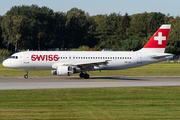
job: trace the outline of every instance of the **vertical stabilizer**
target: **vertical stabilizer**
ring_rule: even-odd
[[[169,24],[163,24],[156,32],[146,44],[140,51],[146,51],[153,52],[164,53],[166,45],[168,38],[171,25]]]

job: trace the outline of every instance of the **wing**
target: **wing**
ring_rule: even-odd
[[[57,66],[73,66],[81,69],[82,70],[91,70],[95,67],[100,67],[100,65],[104,66],[108,66],[106,65],[110,62],[107,62],[111,60],[105,60],[103,61],[98,61],[88,62],[74,63],[69,63],[71,64],[66,63],[64,64],[60,63],[56,63],[52,65],[52,68],[57,69]]]
[[[109,60],[105,60],[107,61],[97,61],[89,62],[79,63],[75,63],[74,66],[76,66],[82,70],[91,70],[95,67],[100,67],[100,65],[107,66]]]

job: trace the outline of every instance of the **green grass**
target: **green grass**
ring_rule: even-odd
[[[47,90],[43,89],[37,90],[0,90],[0,119],[103,119],[130,119],[128,120],[137,119],[135,120],[144,119],[150,119],[148,120],[157,119],[180,119],[180,87],[172,87],[133,87],[109,88],[88,88],[56,89],[51,89]]]
[[[137,119],[135,120],[144,119],[180,119],[180,86],[175,86],[173,87],[147,87],[107,88],[88,88],[56,89],[52,89],[44,90],[46,89],[32,90],[0,90],[0,119],[74,119],[116,119],[130,119],[128,120]],[[101,73],[97,71],[89,72],[90,76],[180,76],[180,63],[157,63],[146,66],[130,69],[125,70],[107,71],[102,71]],[[5,68],[0,64],[0,76],[24,76],[25,71],[21,70],[17,70]],[[29,71],[29,76],[52,76],[49,70],[40,70],[36,71],[34,70]]]
[[[97,71],[93,71],[87,72],[91,75],[89,76],[180,76],[180,63],[157,63],[153,64],[145,66],[135,68],[123,70],[102,70],[101,72]],[[0,76],[22,76],[26,73],[25,72],[24,70],[16,70],[3,67],[1,63],[0,66]],[[28,76],[53,76],[50,71],[51,70],[30,70],[28,74],[30,75]],[[74,76],[80,75],[78,74],[74,74]]]

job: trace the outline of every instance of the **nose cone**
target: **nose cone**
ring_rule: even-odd
[[[10,59],[5,59],[7,60],[4,60],[2,64],[3,66],[8,68],[17,69],[18,67],[18,62]]]
[[[8,66],[7,60],[4,60],[2,64],[5,68],[6,67]]]
[[[4,67],[10,68],[14,67],[12,66],[12,62],[10,62],[7,58],[6,60],[4,60],[2,64]]]

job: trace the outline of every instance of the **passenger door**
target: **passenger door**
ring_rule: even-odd
[[[137,63],[140,64],[142,63],[142,57],[141,53],[137,53]]]
[[[29,55],[30,54],[26,53],[24,55],[24,63],[29,63]]]

